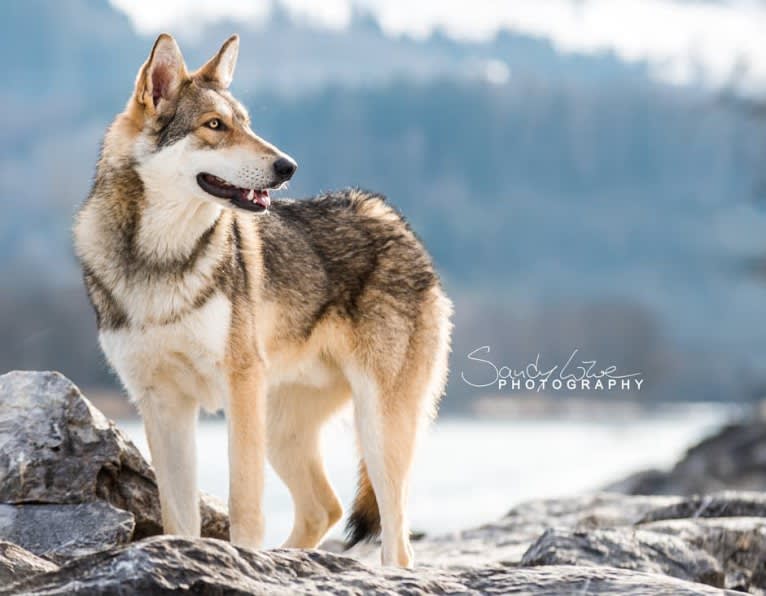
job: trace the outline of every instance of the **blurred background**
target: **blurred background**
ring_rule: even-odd
[[[382,192],[402,211],[430,249],[456,307],[452,373],[440,420],[425,445],[413,491],[413,526],[448,529],[503,513],[513,500],[598,487],[617,476],[649,466],[669,466],[691,442],[733,417],[758,411],[766,384],[766,43],[766,2],[750,0],[532,0],[525,1],[279,0],[269,1],[31,0],[5,3],[0,35],[4,64],[0,140],[0,369],[58,369],[74,380],[143,445],[141,428],[98,350],[95,325],[70,244],[71,217],[88,192],[104,129],[129,98],[135,76],[159,31],[170,31],[178,40],[190,67],[199,66],[233,31],[241,34],[241,52],[232,90],[250,109],[254,130],[295,157],[300,167],[287,196],[303,197],[351,184]],[[642,376],[641,391],[529,391],[473,386],[464,381],[488,371],[466,356],[483,345],[491,348],[491,362],[520,370],[538,357],[549,368],[571,356]],[[225,497],[225,436],[220,422],[209,421],[202,430],[202,486]],[[342,420],[328,448],[330,471],[346,504],[352,495],[354,461],[350,425]],[[276,543],[289,526],[291,508],[283,488],[271,481],[269,540]]]

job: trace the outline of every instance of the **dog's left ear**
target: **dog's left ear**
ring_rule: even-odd
[[[226,40],[216,55],[195,73],[195,76],[212,83],[226,90],[231,84],[238,56],[239,40],[239,36],[235,34]]]

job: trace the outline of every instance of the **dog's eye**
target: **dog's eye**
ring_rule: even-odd
[[[224,130],[224,125],[219,119],[215,118],[210,120],[206,123],[207,127],[213,130]]]

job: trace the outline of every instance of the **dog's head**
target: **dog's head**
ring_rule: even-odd
[[[135,145],[134,156],[145,185],[161,193],[167,188],[204,200],[210,200],[227,207],[253,211],[264,211],[270,205],[269,190],[280,187],[291,178],[297,167],[293,159],[255,134],[251,129],[247,111],[228,91],[233,75],[238,54],[239,38],[235,35],[226,40],[216,55],[195,72],[188,72],[178,45],[170,35],[162,34],[156,41],[149,57],[138,73],[134,94],[131,100],[133,119],[140,129],[140,141]]]

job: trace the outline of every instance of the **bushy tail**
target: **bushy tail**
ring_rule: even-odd
[[[379,535],[381,530],[380,521],[380,515],[377,500],[370,481],[364,461],[360,459],[359,470],[358,487],[351,514],[348,519],[346,526],[346,549],[350,548],[362,541],[371,541]]]

